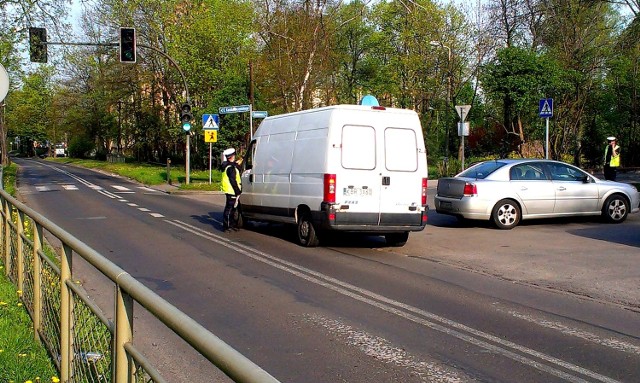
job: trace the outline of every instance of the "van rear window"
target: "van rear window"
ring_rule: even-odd
[[[375,131],[373,127],[369,126],[344,125],[342,132],[342,148],[341,161],[342,167],[348,169],[371,170],[376,168],[376,148]]]
[[[387,128],[384,135],[385,139],[384,147],[385,153],[385,165],[387,170],[392,171],[400,171],[413,172],[418,169],[418,143],[415,131],[410,129],[396,128]]]

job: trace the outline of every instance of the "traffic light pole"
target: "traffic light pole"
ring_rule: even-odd
[[[187,82],[183,72],[176,62],[168,55],[164,52],[156,48],[143,44],[137,44],[137,47],[149,49],[163,56],[177,69],[181,77],[185,90],[186,102],[190,105],[191,104]],[[83,46],[92,46],[115,47],[119,47],[120,43],[84,43],[62,42],[50,42],[41,42],[41,44],[50,45],[60,45]],[[187,130],[186,145],[186,149],[185,170],[186,174],[185,183],[190,184],[190,134]]]

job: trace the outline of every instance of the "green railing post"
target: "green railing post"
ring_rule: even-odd
[[[3,217],[3,221],[4,235],[2,239],[4,252],[5,264],[5,274],[8,278],[12,267],[11,262],[11,205],[7,200],[3,198],[3,206],[2,206],[4,213]]]
[[[61,359],[60,366],[61,381],[65,383],[69,382],[71,371],[72,356],[71,339],[71,318],[72,306],[70,289],[67,285],[67,281],[71,281],[72,259],[72,249],[68,245],[64,244],[60,252],[60,289],[61,293],[60,332],[60,355]]]
[[[41,328],[42,298],[42,263],[39,254],[42,248],[43,238],[43,226],[34,222],[33,254],[33,319],[34,337],[36,341],[40,340],[39,332]]]
[[[24,246],[23,242],[24,232],[24,227],[25,213],[21,211],[18,211],[17,234],[17,252],[16,256],[17,266],[17,285],[18,293],[21,299],[21,295],[24,290],[24,259],[23,250]]]
[[[131,358],[125,350],[125,344],[131,343],[133,339],[133,298],[127,293],[117,284],[116,287],[115,318],[116,318],[114,340],[114,379],[114,383],[126,383],[132,381],[134,370],[133,362]]]

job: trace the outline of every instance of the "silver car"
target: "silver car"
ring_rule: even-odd
[[[601,180],[577,167],[558,161],[534,159],[504,159],[478,163],[454,177],[438,179],[435,207],[438,213],[453,215],[463,219],[491,220],[499,229],[511,229],[524,219],[573,216],[601,215],[607,222],[618,223],[623,222],[630,213],[639,212],[640,196],[635,186],[623,183]]]

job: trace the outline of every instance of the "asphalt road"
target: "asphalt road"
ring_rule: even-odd
[[[460,225],[456,219],[431,212],[426,231],[412,234],[405,248],[386,248],[383,238],[334,236],[324,247],[309,249],[294,245],[292,230],[280,225],[256,225],[251,229],[229,234],[220,233],[223,196],[212,194],[174,196],[107,175],[45,162],[20,160],[19,192],[31,207],[83,240],[284,382],[631,382],[640,381],[639,251],[638,214],[621,225],[604,225],[593,219],[531,222],[506,232],[491,228],[487,223]],[[219,381],[204,361],[188,353],[172,336],[157,328],[143,311],[137,311],[136,339],[162,364],[171,381]],[[108,314],[112,304],[95,275],[81,267],[82,283]]]

